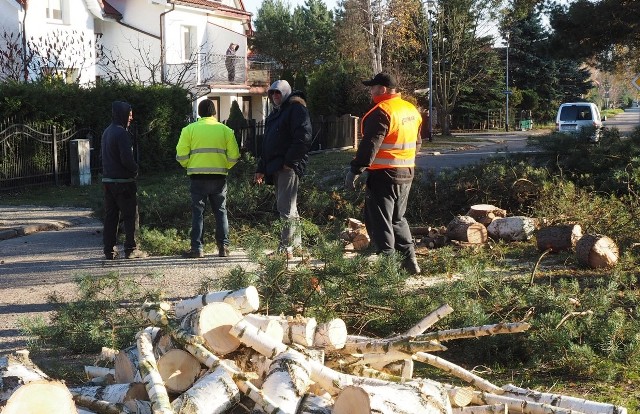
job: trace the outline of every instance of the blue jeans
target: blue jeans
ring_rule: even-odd
[[[204,231],[204,214],[207,198],[209,201],[213,211],[216,223],[215,238],[218,244],[229,245],[229,229],[227,216],[226,203],[227,186],[225,178],[215,178],[213,179],[192,179],[190,188],[192,204],[191,250],[202,252],[204,249],[203,237]]]
[[[283,222],[283,226],[278,250],[292,252],[294,247],[299,247],[301,244],[301,238],[299,222],[299,217],[297,209],[297,193],[299,185],[299,178],[293,170],[289,169],[281,169],[274,174],[274,180],[276,195],[276,200],[277,208],[280,218]]]

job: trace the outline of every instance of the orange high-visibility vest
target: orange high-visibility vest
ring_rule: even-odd
[[[415,159],[417,139],[422,121],[421,115],[415,107],[410,103],[401,99],[400,94],[394,94],[391,98],[382,101],[373,107],[362,119],[362,131],[364,131],[364,122],[368,115],[373,111],[379,108],[385,112],[390,118],[390,125],[387,136],[384,139],[376,155],[374,160],[368,169],[383,169],[388,168],[411,167],[415,167]]]

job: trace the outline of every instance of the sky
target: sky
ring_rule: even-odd
[[[262,4],[262,0],[243,0],[246,10],[254,14],[253,15],[252,19],[255,19],[258,10]],[[296,6],[305,4],[305,0],[284,0],[285,2],[290,4],[292,11]],[[333,10],[337,6],[338,0],[323,0],[329,10]]]

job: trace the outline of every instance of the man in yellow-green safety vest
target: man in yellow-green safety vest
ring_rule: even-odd
[[[191,249],[182,255],[188,258],[204,258],[204,212],[207,198],[212,207],[216,223],[215,237],[219,256],[224,257],[229,256],[229,229],[226,206],[226,199],[227,189],[226,180],[229,169],[235,165],[239,157],[239,150],[233,130],[215,119],[216,112],[213,100],[205,99],[198,104],[198,114],[201,118],[183,128],[176,149],[176,160],[185,168],[190,179],[190,188],[192,207]]]

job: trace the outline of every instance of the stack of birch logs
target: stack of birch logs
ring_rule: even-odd
[[[466,215],[456,216],[447,226],[436,229],[429,227],[415,227],[411,228],[412,235],[417,239],[416,247],[424,246],[428,248],[435,248],[443,246],[450,242],[460,246],[469,246],[485,244],[489,238],[509,242],[531,240],[535,235],[538,249],[542,252],[551,252],[570,251],[575,250],[577,259],[580,264],[592,268],[609,268],[615,266],[619,257],[619,249],[615,242],[609,237],[599,234],[583,234],[580,224],[561,224],[541,227],[538,219],[522,216],[508,216],[506,211],[490,204],[472,205]]]
[[[237,413],[368,414],[373,413],[416,414],[491,413],[627,414],[624,407],[566,396],[543,393],[510,385],[499,387],[462,368],[430,353],[446,349],[442,343],[451,340],[501,334],[514,334],[526,331],[530,327],[525,321],[439,331],[426,332],[430,327],[454,310],[447,304],[432,311],[405,333],[383,339],[348,335],[345,323],[340,318],[319,324],[313,318],[258,315],[259,297],[256,289],[250,286],[242,290],[215,292],[180,301],[173,306],[165,302],[144,304],[141,311],[151,325],[138,333],[134,347],[110,352],[114,367],[85,367],[85,371],[100,375],[84,386],[68,388],[61,382],[53,380],[30,363],[26,352],[0,359],[0,405],[2,414],[47,413],[117,413],[190,414]],[[413,361],[422,362],[441,369],[469,385],[464,387],[413,377]]]

